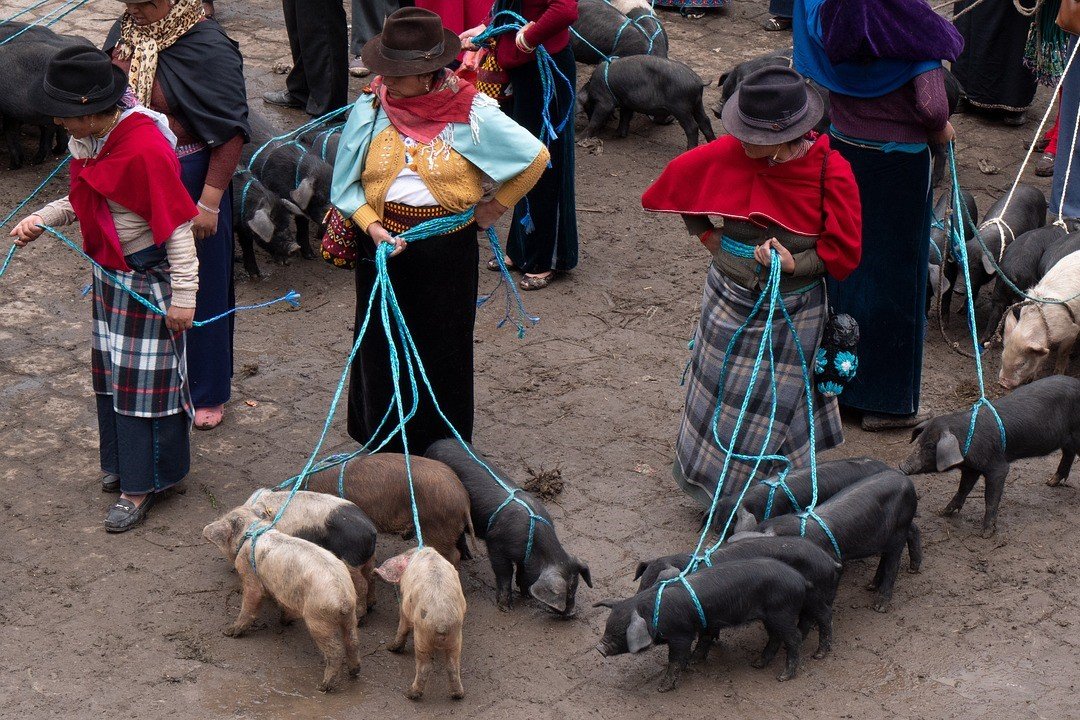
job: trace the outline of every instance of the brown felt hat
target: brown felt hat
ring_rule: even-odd
[[[795,140],[814,128],[823,116],[823,101],[815,89],[808,86],[802,75],[787,67],[767,67],[752,73],[741,82],[733,95],[724,105],[722,112],[722,124],[728,133],[743,142],[756,145],[773,145]]]
[[[397,10],[386,18],[382,33],[371,39],[362,49],[361,56],[364,66],[377,75],[394,77],[423,74],[441,69],[454,60],[461,50],[461,44],[458,36],[443,26],[441,19],[437,14],[425,9],[408,7]]]

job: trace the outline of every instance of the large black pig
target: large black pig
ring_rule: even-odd
[[[752,663],[755,667],[764,667],[773,659],[781,644],[785,645],[787,663],[777,679],[784,681],[793,678],[797,672],[802,636],[799,630],[799,620],[810,583],[790,566],[770,558],[731,561],[686,577],[697,598],[704,616],[704,627],[695,603],[681,583],[673,582],[664,588],[658,623],[653,623],[658,586],[621,601],[605,600],[595,605],[611,608],[603,637],[595,648],[605,657],[639,652],[653,645],[666,643],[669,647],[667,668],[657,689],[662,693],[674,689],[691,660],[704,660],[721,630],[761,620],[770,638],[759,659]],[[698,646],[691,652],[696,637]]]
[[[980,476],[985,478],[985,510],[981,535],[988,538],[995,533],[999,507],[1011,462],[1018,459],[1044,456],[1059,450],[1063,453],[1058,467],[1046,483],[1054,487],[1067,479],[1080,444],[1080,379],[1057,375],[1041,379],[1019,388],[992,403],[1000,416],[1005,430],[1005,445],[1003,449],[999,426],[987,409],[980,413],[971,444],[966,453],[962,450],[969,431],[971,410],[938,417],[918,425],[912,432],[913,451],[899,466],[908,475],[944,471],[957,467],[962,469],[958,492],[940,513],[945,516],[957,515]]]
[[[806,539],[797,537],[759,537],[722,545],[709,558],[713,567],[735,560],[766,557],[785,563],[798,572],[810,583],[800,618],[800,630],[805,638],[812,625],[816,625],[819,633],[819,645],[814,655],[815,659],[824,657],[832,647],[832,609],[842,566],[832,555]],[[690,553],[681,553],[638,563],[634,579],[640,579],[638,592],[643,592],[663,580],[675,577],[689,565],[691,557]]]
[[[625,15],[609,3],[599,0],[578,0],[578,17],[571,28],[571,47],[577,62],[595,65],[609,58],[636,55],[652,55],[660,57],[668,57],[668,39],[657,17],[643,7],[628,8]]]
[[[579,578],[592,588],[591,572],[587,564],[566,552],[559,541],[550,515],[540,500],[530,493],[519,490],[515,495],[531,508],[533,513],[544,520],[533,520],[533,538],[531,550],[526,558],[530,533],[530,513],[516,501],[504,505],[508,494],[485,469],[475,461],[455,439],[435,441],[426,451],[425,456],[444,463],[454,471],[464,486],[470,498],[472,523],[477,536],[485,540],[491,565],[496,577],[498,607],[505,612],[511,608],[512,584],[515,574],[520,593],[530,595],[558,614],[568,617],[575,613],[575,600]],[[494,471],[507,486],[514,489],[519,487],[470,445],[470,450]]]
[[[698,145],[698,131],[709,141],[716,139],[712,126],[705,112],[702,99],[703,85],[700,77],[687,65],[667,58],[639,55],[611,60],[599,66],[579,93],[578,98],[589,119],[582,138],[593,138],[618,108],[619,114],[618,137],[627,137],[634,111],[655,117],[674,116],[686,134],[688,150]]]

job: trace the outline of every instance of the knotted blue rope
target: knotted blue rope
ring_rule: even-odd
[[[963,455],[967,454],[972,443],[980,410],[986,406],[998,425],[1003,453],[1006,448],[1006,432],[1004,424],[997,410],[986,397],[981,356],[982,349],[979,342],[974,309],[974,293],[968,292],[966,296],[967,317],[973,345],[979,394],[979,398],[972,407],[969,429],[963,448]],[[956,222],[952,224],[951,233],[956,249],[959,254],[958,260],[963,273],[966,286],[971,288],[965,237],[964,209],[955,161],[954,143],[950,142],[947,148],[947,153],[952,180],[952,202],[956,217]],[[993,255],[983,246],[984,250],[993,262]],[[976,237],[982,242],[976,229]]]
[[[106,269],[92,258],[77,244],[71,240],[58,230],[50,226],[38,224],[37,227],[41,228],[60,240],[86,260],[116,287],[126,293],[154,314],[164,316],[168,314],[154,303],[133,290],[120,280],[116,274]],[[252,305],[234,307],[209,319],[193,321],[193,326],[200,327],[211,324],[237,312],[265,308],[280,302],[286,302],[294,308],[300,307],[300,294],[294,290],[290,290],[281,297],[268,301]]]
[[[376,277],[368,301],[365,315],[346,360],[318,439],[301,472],[278,486],[279,490],[291,484],[289,495],[269,524],[250,527],[245,536],[252,540],[252,560],[254,564],[254,546],[260,536],[276,524],[293,498],[311,474],[339,465],[338,492],[343,497],[345,464],[375,444],[382,427],[392,412],[396,411],[398,421],[379,445],[369,452],[376,452],[400,432],[404,452],[411,513],[418,546],[423,548],[423,538],[415,495],[406,429],[419,404],[418,376],[429,396],[435,410],[453,436],[474,461],[486,470],[508,495],[503,507],[513,502],[526,509],[530,516],[530,530],[526,553],[526,562],[531,552],[538,522],[550,526],[550,522],[535,513],[529,504],[517,496],[519,489],[511,488],[469,448],[466,442],[441,409],[397,299],[388,271],[387,261],[395,246],[389,243],[380,243],[375,252]],[[386,414],[367,443],[358,451],[316,461],[324,443],[337,410],[353,362],[367,333],[375,307],[376,299],[382,327],[389,351],[393,396]],[[396,236],[408,242],[445,234],[459,229],[473,221],[473,209],[464,213],[425,221]],[[404,408],[401,386],[402,354],[410,386],[412,405],[407,413]],[[496,257],[501,260],[502,252],[493,230],[489,229],[489,237],[495,245]],[[400,350],[394,340],[395,330],[400,343]],[[503,272],[509,277],[509,271],[502,265]]]
[[[575,86],[558,67],[548,51],[540,44],[535,48],[536,59],[541,81],[543,99],[542,126],[539,138],[546,146],[557,139],[572,117],[575,105],[573,101]],[[516,32],[525,26],[528,21],[520,14],[507,10],[502,10],[495,14],[486,30],[472,39],[472,45],[479,46],[495,36],[510,32]],[[567,106],[564,116],[557,125],[553,123],[551,116],[551,106],[556,98],[555,82],[557,76],[569,91],[571,99]],[[503,24],[498,24],[499,19],[504,20]]]
[[[770,519],[777,489],[782,488],[787,496],[791,504],[793,509],[800,508],[799,503],[784,478],[779,478],[775,480],[764,479],[760,482],[770,488],[762,521]]]

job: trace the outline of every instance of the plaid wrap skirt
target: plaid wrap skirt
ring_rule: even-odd
[[[712,420],[719,401],[720,409],[718,436],[728,446],[753,370],[755,358],[766,326],[767,304],[741,335],[733,348],[722,394],[718,397],[720,375],[727,347],[752,310],[758,295],[727,279],[716,266],[710,264],[690,368],[685,406],[676,444],[675,476],[685,492],[707,508],[717,487],[726,455],[713,438]],[[777,403],[776,416],[766,453],[786,456],[796,468],[809,463],[809,426],[803,376],[795,338],[779,310],[773,322],[773,354]],[[808,290],[782,296],[791,318],[808,363],[812,363],[827,320],[825,289],[820,283]],[[767,348],[734,450],[745,455],[759,455],[768,432],[773,391]],[[836,398],[825,398],[814,390],[813,402],[817,451],[841,445],[843,434]],[[751,477],[753,463],[732,459],[721,491],[725,495],[739,493]],[[773,463],[763,462],[755,475],[760,479],[780,470]]]
[[[184,334],[173,334],[166,326],[164,317],[151,311],[105,277],[101,270],[95,268],[93,282],[92,374],[94,393],[112,395],[114,410],[121,415],[148,418],[160,418],[183,411],[193,417],[194,413],[187,376]],[[125,286],[165,311],[171,299],[171,287],[165,248],[159,247],[131,255],[128,259],[134,271],[113,273]]]

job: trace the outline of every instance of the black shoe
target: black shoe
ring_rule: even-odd
[[[272,105],[289,108],[304,108],[306,104],[298,100],[287,90],[268,92],[263,95],[264,102]]]
[[[1016,111],[1014,112],[1007,112],[1003,113],[1001,120],[1004,125],[1015,127],[1023,126],[1027,121],[1027,116],[1025,111]]]
[[[154,494],[149,494],[139,506],[126,499],[121,498],[115,504],[110,507],[104,522],[106,531],[113,533],[124,532],[133,528],[144,520],[150,508],[154,503],[155,498]]]
[[[111,473],[105,473],[101,479],[101,486],[102,492],[109,493],[117,493],[121,492],[120,479],[118,475]]]

